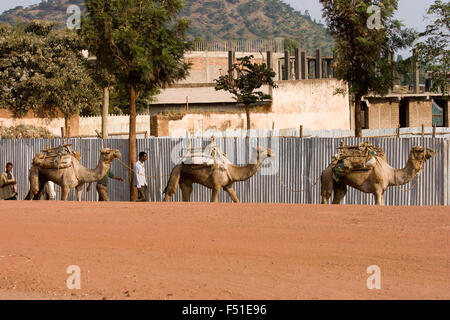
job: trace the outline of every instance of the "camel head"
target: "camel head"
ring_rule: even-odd
[[[100,156],[100,160],[105,163],[108,164],[112,163],[112,161],[118,158],[121,158],[121,152],[117,149],[113,149],[105,148],[100,151],[101,155]]]
[[[265,159],[274,157],[273,151],[269,148],[259,147],[255,147],[254,150],[256,154],[256,159],[259,161],[264,161]]]
[[[412,148],[412,149],[409,156],[409,159],[413,162],[421,169],[426,161],[430,159],[435,156],[435,151],[429,148],[419,147],[421,146],[416,146]]]

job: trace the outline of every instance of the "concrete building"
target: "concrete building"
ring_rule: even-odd
[[[383,97],[370,95],[364,98],[362,109],[363,129],[382,129],[402,127],[417,127],[421,126],[430,127],[434,125],[438,127],[449,127],[449,123],[448,100],[443,97],[439,94],[427,93],[421,94],[390,94]]]

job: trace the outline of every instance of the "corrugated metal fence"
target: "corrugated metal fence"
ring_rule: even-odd
[[[433,148],[436,152],[436,157],[427,162],[423,173],[412,182],[402,188],[396,187],[389,188],[385,195],[386,205],[448,205],[450,196],[449,176],[450,156],[450,140],[437,138],[375,138],[367,139],[345,138],[315,138],[303,139],[293,138],[216,138],[216,142],[223,150],[233,163],[241,165],[248,163],[253,146],[264,146],[272,148],[277,156],[273,161],[265,163],[257,174],[247,181],[235,183],[236,193],[242,202],[305,203],[320,203],[320,184],[319,177],[330,161],[341,141],[345,141],[345,145],[354,145],[367,140],[381,147],[386,152],[389,164],[395,168],[402,168],[406,163],[411,148],[417,145]],[[138,139],[138,151],[146,151],[149,155],[149,159],[146,163],[147,174],[157,178],[149,179],[152,201],[160,201],[171,170],[189,143],[187,139],[161,138]],[[0,139],[0,164],[3,170],[7,161],[14,163],[14,172],[18,182],[19,198],[23,199],[28,191],[28,172],[33,156],[47,146],[52,147],[58,146],[62,141],[58,139],[14,140]],[[119,149],[122,153],[122,160],[128,164],[128,141],[120,139],[71,139],[72,148],[81,152],[83,165],[89,168],[97,167],[100,149],[107,147]],[[127,201],[129,197],[128,183],[110,180],[109,194],[112,201]],[[373,196],[350,188],[344,203],[359,204],[374,204]],[[211,190],[195,184],[191,201],[209,201]],[[123,178],[127,178],[127,169],[116,160],[111,167],[114,174]],[[90,192],[83,195],[83,200],[96,201],[97,196],[94,188]],[[204,146],[209,143],[209,139],[194,139],[193,146]],[[221,191],[219,197],[220,202],[230,202],[228,195]],[[179,190],[172,201],[181,201],[181,195]],[[73,189],[70,194],[70,200],[75,199],[75,193]],[[290,188],[282,187],[281,180]]]

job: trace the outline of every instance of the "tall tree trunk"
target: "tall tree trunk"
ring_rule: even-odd
[[[129,167],[132,169],[136,161],[136,89],[135,84],[130,84],[130,110],[129,133]],[[133,171],[129,170],[130,194],[130,201],[136,201],[138,197],[136,188],[134,185],[134,178]]]
[[[251,127],[250,122],[251,124],[250,119],[250,109],[249,104],[245,104],[246,117],[247,125],[247,130],[250,130]]]
[[[71,118],[69,116],[65,116],[64,119],[65,135],[66,138],[70,138],[71,136],[71,129],[70,122]]]
[[[360,94],[356,94],[355,97],[355,137],[362,137],[362,132],[361,113],[361,101],[362,97]]]
[[[102,139],[107,139],[108,137],[108,129],[107,122],[108,124],[109,106],[109,88],[107,87],[106,86],[103,90],[102,112]]]

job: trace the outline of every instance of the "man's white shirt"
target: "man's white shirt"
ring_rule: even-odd
[[[147,186],[147,183],[145,173],[145,169],[144,164],[139,161],[137,161],[134,166],[134,183],[137,188],[139,188],[143,186]]]

